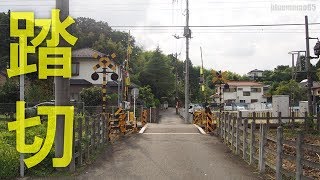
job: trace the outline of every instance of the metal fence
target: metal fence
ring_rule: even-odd
[[[75,171],[76,166],[81,166],[85,163],[89,163],[93,154],[94,154],[101,148],[105,146],[108,141],[107,133],[108,129],[107,126],[108,116],[100,115],[96,116],[82,116],[74,118],[73,144],[73,156],[72,161],[70,164],[70,171]]]
[[[320,179],[320,145],[316,145],[308,142],[304,133],[306,129],[319,131],[320,123],[319,116],[311,118],[307,116],[301,119],[294,117],[281,117],[281,113],[276,117],[270,117],[269,112],[265,118],[259,117],[259,121],[254,112],[252,117],[242,117],[241,112],[236,116],[225,112],[223,113],[216,113],[218,120],[218,132],[219,136],[230,149],[237,155],[241,155],[243,159],[252,165],[256,165],[261,173],[267,170],[274,172],[276,179],[282,179],[283,175],[290,178],[301,179]],[[312,121],[317,125],[313,127],[308,127],[309,123],[308,121]],[[289,118],[292,122],[283,123],[283,120],[288,120]],[[271,123],[270,120],[276,120],[276,123]],[[299,120],[301,123],[294,123]],[[274,126],[274,131],[271,130]],[[292,135],[293,132],[297,132],[296,133]]]

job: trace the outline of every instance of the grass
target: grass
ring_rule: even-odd
[[[19,164],[20,166],[19,158],[20,154],[16,149],[16,131],[8,131],[8,122],[6,121],[0,120],[0,179],[11,179],[19,176]],[[34,167],[25,170],[25,176],[39,177],[58,176],[64,176],[71,174],[67,171],[56,171],[52,166],[52,159],[55,155],[54,150],[54,145],[53,143],[51,150],[45,159],[40,163]],[[32,144],[36,135],[44,140],[46,136],[47,130],[47,123],[44,117],[41,125],[33,127],[26,128],[26,144]],[[76,114],[75,118],[83,118],[83,114]],[[25,154],[25,159],[34,155],[32,154]],[[96,156],[97,158],[97,154],[93,154],[92,160],[93,162]],[[79,122],[76,120],[74,126],[77,127]],[[85,126],[85,122],[83,119],[82,123],[83,129]],[[92,122],[92,118],[89,118],[90,126]],[[84,148],[84,144],[81,144],[82,148]],[[85,143],[86,139],[85,140],[81,143]],[[98,151],[94,153],[101,152]]]
[[[0,173],[0,179],[11,179],[15,177],[19,176],[19,153],[16,149],[16,131],[8,132],[7,122],[3,121],[0,121],[0,165],[1,166]],[[30,168],[25,171],[26,176],[46,176],[50,175],[55,172],[52,166],[52,159],[54,156],[54,148],[53,146],[47,157],[40,163],[34,167]],[[46,135],[46,122],[42,122],[41,126],[31,127],[26,129],[26,144],[32,144],[35,136],[40,137],[44,139]],[[34,154],[25,154],[25,158],[31,157]]]

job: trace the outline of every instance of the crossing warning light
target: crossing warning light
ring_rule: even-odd
[[[111,75],[111,79],[114,81],[117,81],[119,77],[118,74],[114,73]]]
[[[92,80],[96,81],[97,80],[99,79],[99,76],[97,72],[94,72],[91,76]]]

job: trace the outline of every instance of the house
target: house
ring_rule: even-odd
[[[88,88],[94,86],[102,86],[102,75],[103,74],[99,73],[99,79],[95,81],[90,77],[94,72],[93,67],[97,65],[99,61],[92,55],[97,54],[102,57],[106,55],[91,48],[84,48],[82,49],[74,50],[72,53],[72,77],[70,80],[70,98],[79,101],[80,97],[78,96],[83,88]],[[111,80],[111,73],[107,73],[107,94],[117,93],[118,91],[118,81],[121,88],[121,79],[122,79],[119,66],[116,66],[114,71],[108,68],[107,71],[109,72],[113,72],[119,75],[119,78],[117,82]],[[129,88],[129,90],[137,86],[132,84]],[[111,62],[112,65],[116,65],[115,62]],[[101,68],[96,70],[101,72]]]
[[[247,74],[249,78],[255,80],[257,78],[261,78],[263,75],[263,71],[261,70],[255,69],[251,71]]]
[[[224,85],[222,85],[222,103],[230,104],[234,103],[239,104],[245,104],[258,102],[261,103],[265,103],[267,102],[267,98],[265,95],[267,88],[264,84],[256,82],[250,81],[230,81],[227,83],[229,86],[228,90],[224,88]],[[219,99],[220,89],[218,85],[216,94],[214,97],[216,102],[220,102]]]

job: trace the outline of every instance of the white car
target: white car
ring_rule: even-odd
[[[236,106],[236,110],[245,110],[245,107],[243,106]]]
[[[188,112],[192,114],[196,111],[203,109],[201,108],[203,107],[198,104],[190,104]]]

